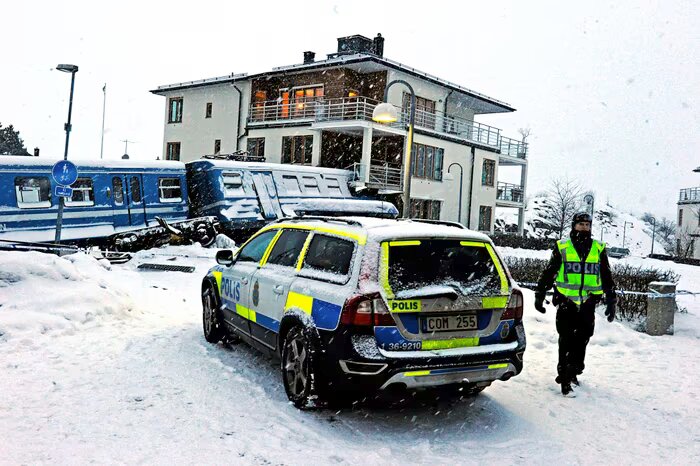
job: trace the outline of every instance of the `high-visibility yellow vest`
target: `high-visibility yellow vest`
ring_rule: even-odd
[[[579,256],[571,240],[571,239],[557,241],[557,246],[561,254],[562,262],[555,283],[557,291],[579,306],[592,294],[599,295],[603,294],[600,272],[600,255],[605,247],[604,243],[592,239],[592,245],[587,258],[583,261]]]

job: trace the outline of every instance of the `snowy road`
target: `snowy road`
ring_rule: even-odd
[[[206,344],[201,333],[199,294],[200,278],[213,260],[200,257],[183,258],[173,254],[213,257],[214,251],[171,247],[159,252],[173,255],[175,264],[197,265],[196,273],[136,272],[138,262],[166,262],[167,256],[152,258],[143,252],[131,263],[106,270],[87,257],[73,262],[39,254],[17,260],[18,253],[0,253],[0,337],[0,464],[74,463],[261,464],[375,464],[384,463],[451,464],[504,463],[618,464],[647,463],[700,464],[700,408],[697,384],[700,360],[700,306],[692,301],[687,314],[677,314],[677,335],[653,338],[631,330],[627,326],[598,319],[577,399],[562,398],[553,380],[557,354],[553,309],[543,316],[526,307],[528,346],[524,373],[507,382],[498,382],[474,399],[409,402],[390,409],[366,406],[350,411],[298,411],[286,401],[277,366],[241,344],[230,348]]]

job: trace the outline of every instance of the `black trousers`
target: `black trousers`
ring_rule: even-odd
[[[594,332],[595,316],[595,308],[598,300],[592,298],[583,303],[580,308],[564,297],[563,302],[559,304],[556,316],[556,328],[559,335],[558,345],[559,355],[557,369],[558,375],[562,381],[569,381],[575,376],[582,373],[585,367],[584,363],[587,345]]]

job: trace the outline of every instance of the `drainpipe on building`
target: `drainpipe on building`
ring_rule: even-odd
[[[450,90],[444,100],[443,117],[443,131],[447,131],[447,117],[448,119],[447,110],[448,100],[454,91],[455,90]]]
[[[471,162],[470,181],[468,201],[467,214],[467,228],[471,229],[471,213],[473,188],[473,184],[475,167],[475,147],[471,147]]]
[[[241,119],[242,111],[241,107],[242,103],[242,92],[234,83],[233,87],[238,93],[238,114],[236,130],[236,137],[235,142],[236,140],[235,150],[238,151],[240,144],[240,140],[243,136],[241,134]]]

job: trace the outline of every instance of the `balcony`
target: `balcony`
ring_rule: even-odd
[[[694,187],[692,188],[686,188],[680,190],[678,203],[683,204],[700,203],[700,187]]]
[[[356,163],[346,169],[353,171],[352,182],[354,186],[363,186],[369,188],[378,189],[382,194],[402,192],[402,170],[398,168],[394,168],[388,165],[381,165],[369,164],[369,173],[367,173],[367,166],[364,164]]]
[[[280,100],[272,100],[251,103],[248,121],[250,127],[268,124],[279,124],[287,122],[311,122],[372,121],[372,110],[380,102],[363,96],[339,98],[309,97],[287,102]],[[492,147],[505,155],[525,159],[527,154],[527,145],[519,141],[501,136],[498,128],[438,112],[428,112],[424,110],[416,110],[415,119],[416,128]],[[409,113],[400,109],[401,120],[388,126],[403,130],[408,122]]]
[[[497,201],[503,201],[507,203],[511,203],[522,204],[524,201],[524,190],[522,186],[514,184],[502,182],[497,182]]]

